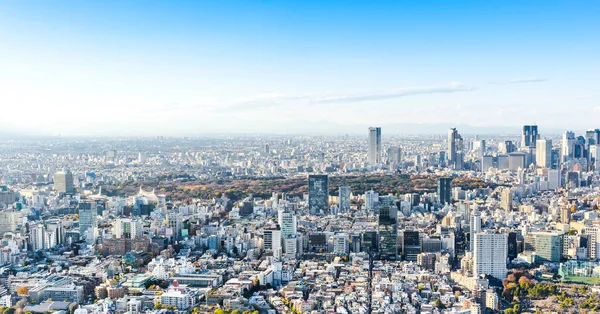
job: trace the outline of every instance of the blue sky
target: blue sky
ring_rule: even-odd
[[[0,79],[1,129],[31,133],[81,135],[188,135],[225,132],[256,132],[293,133],[361,131],[364,125],[384,125],[410,123],[451,123],[481,126],[516,126],[534,122],[547,129],[582,129],[600,126],[599,58],[600,2],[592,1],[0,1]]]

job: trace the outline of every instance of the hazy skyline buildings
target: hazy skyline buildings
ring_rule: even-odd
[[[521,148],[530,147],[534,147],[536,146],[536,142],[538,138],[538,129],[537,125],[524,125],[523,128],[521,138]]]
[[[538,139],[536,145],[536,164],[540,167],[550,168],[552,165],[552,139]]]
[[[369,164],[374,165],[381,164],[381,127],[369,127]]]
[[[69,169],[64,169],[57,172],[54,176],[54,187],[56,191],[60,193],[71,194],[74,192],[73,175]]]
[[[464,157],[463,152],[464,146],[462,136],[458,132],[457,128],[452,128],[448,130],[448,137],[447,142],[448,148],[447,150],[448,166],[453,169],[458,170],[462,170],[463,168]]]

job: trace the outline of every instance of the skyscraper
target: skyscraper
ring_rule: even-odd
[[[63,169],[62,171],[58,171],[54,176],[54,187],[56,191],[60,193],[71,194],[74,192],[73,180],[73,176],[70,170],[68,169]]]
[[[536,163],[539,167],[550,168],[552,164],[552,139],[538,139],[536,147]]]
[[[441,177],[439,178],[438,179],[438,185],[437,189],[438,199],[441,204],[447,204],[451,203],[452,182],[452,178],[450,177]]]
[[[507,247],[508,239],[506,233],[474,233],[473,268],[473,272],[475,276],[484,275],[490,275],[498,279],[501,279],[505,278],[507,271],[506,265],[507,259]]]
[[[448,132],[448,149],[447,153],[448,163],[448,167],[454,169],[459,170],[463,169],[463,140],[456,128],[451,128]]]
[[[381,260],[389,260],[394,261],[398,259],[397,238],[397,222],[396,215],[394,212],[395,208],[385,207],[380,210],[378,221],[378,232],[377,243]]]
[[[381,163],[381,127],[369,127],[369,164],[373,165],[377,165]]]
[[[348,212],[350,211],[351,199],[350,201],[351,192],[351,188],[348,186],[340,186],[339,189],[339,193],[338,197],[339,203],[339,210],[342,212]]]
[[[89,242],[95,242],[97,235],[97,208],[95,202],[80,202],[78,208],[79,222],[80,228],[80,232],[83,238],[84,238]]]
[[[536,142],[538,138],[538,129],[537,125],[524,125],[523,128],[521,143],[521,147],[536,147]]]
[[[475,210],[472,214],[470,218],[470,251],[474,251],[474,235],[480,232],[481,232],[481,216],[478,210]]]
[[[563,134],[562,138],[561,149],[561,161],[564,162],[571,159],[574,155],[575,141],[575,136],[573,132],[569,131],[565,131]]]
[[[387,151],[388,157],[388,164],[393,167],[395,166],[399,166],[402,162],[402,151],[400,147],[389,147]]]
[[[402,255],[404,260],[408,261],[417,262],[417,255],[421,253],[421,246],[420,239],[418,231],[403,231],[402,248]]]
[[[308,181],[309,206],[309,210],[312,215],[317,214],[322,211],[324,212],[328,210],[329,206],[328,181],[328,175],[309,175]]]
[[[586,133],[586,137],[585,135],[587,145],[588,147],[592,145],[599,145],[600,143],[600,129],[595,129],[593,130],[587,130]]]

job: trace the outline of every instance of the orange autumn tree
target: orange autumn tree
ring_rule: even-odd
[[[20,286],[22,287],[18,287],[16,291],[19,295],[28,295],[28,288],[24,286]]]

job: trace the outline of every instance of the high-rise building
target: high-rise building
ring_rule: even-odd
[[[600,145],[600,129],[596,129],[592,130],[587,130],[586,133],[585,140],[586,138],[586,143],[588,147],[591,145]]]
[[[374,165],[381,164],[381,127],[369,127],[369,164]]]
[[[536,142],[538,138],[538,129],[537,125],[526,125],[522,127],[524,128],[523,129],[521,141],[521,146],[522,148],[527,147],[536,147]]]
[[[573,132],[569,131],[565,131],[563,134],[562,138],[561,149],[561,161],[564,162],[569,160],[573,158],[574,157],[575,143],[575,135]]]
[[[538,139],[536,147],[536,163],[539,167],[550,168],[552,165],[552,139]]]
[[[474,233],[473,268],[473,272],[475,276],[484,275],[490,275],[498,279],[502,279],[505,278],[507,271],[506,265],[507,261],[507,235],[504,233]]]
[[[509,140],[505,140],[507,141],[500,142],[498,146],[499,153],[504,154],[506,154],[511,153],[515,151],[515,146],[513,142]]]
[[[451,128],[448,132],[448,151],[447,149],[448,167],[454,169],[459,170],[463,169],[463,163],[464,159],[463,152],[464,147],[463,140],[461,136],[458,132],[456,128]]]
[[[417,255],[421,253],[421,244],[418,231],[404,231],[402,241],[402,255],[404,260],[407,261],[417,262]]]
[[[571,220],[571,213],[570,208],[565,206],[566,207],[561,208],[561,222],[564,224],[569,224]]]
[[[280,250],[281,250],[281,230],[279,229],[265,229],[263,232],[263,249],[266,250],[270,250],[274,252]]]
[[[365,192],[365,209],[370,212],[374,210],[376,206],[379,201],[379,194],[376,192],[372,190]]]
[[[588,254],[588,258],[593,259],[593,260],[597,258],[599,254],[598,253],[598,249],[600,246],[600,228],[596,227],[587,227],[583,229],[583,234],[587,236],[588,240],[588,248],[587,252]]]
[[[54,176],[54,188],[57,192],[61,193],[70,194],[74,193],[73,176],[69,169],[63,169],[62,171],[58,171]]]
[[[339,200],[339,208],[340,212],[348,212],[350,211],[351,201],[351,188],[348,186],[340,186],[339,189],[338,202]]]
[[[295,213],[282,209],[280,209],[278,213],[278,222],[281,230],[281,234],[282,238],[286,238],[291,236],[295,236],[297,233],[297,219]]]
[[[80,230],[81,235],[86,241],[92,243],[96,241],[97,235],[97,206],[95,202],[83,202],[79,203],[78,210]]]
[[[501,195],[500,208],[501,208],[507,211],[511,211],[512,209],[513,193],[511,189],[506,187],[502,189]]]
[[[475,210],[472,214],[470,218],[470,251],[473,251],[474,247],[474,243],[473,239],[475,234],[481,232],[481,216],[478,210]]]
[[[452,178],[450,177],[439,177],[438,180],[437,193],[438,199],[441,204],[450,204],[452,200]]]
[[[125,238],[134,239],[142,237],[143,229],[142,221],[138,219],[132,218],[118,218],[115,223],[114,230],[114,234],[116,238]]]
[[[308,186],[309,210],[312,215],[327,211],[329,207],[329,194],[328,175],[309,175],[308,181]]]
[[[174,212],[170,212],[167,214],[166,221],[167,227],[170,231],[172,236],[175,241],[180,240],[181,236],[181,232],[183,227],[183,218],[181,214],[179,213]]]
[[[378,227],[377,242],[380,259],[393,261],[398,260],[398,254],[397,243],[398,239],[397,232],[397,221],[395,212],[395,208],[385,207],[380,210],[378,218]]]
[[[397,166],[401,165],[402,161],[402,149],[399,147],[389,147],[387,151],[388,159],[388,164],[393,167],[393,166]]]
[[[563,234],[555,232],[530,232],[525,238],[525,250],[535,251],[536,255],[536,263],[558,263],[561,259],[563,250],[562,246],[563,242],[562,240]]]
[[[333,253],[336,255],[347,255],[348,253],[349,248],[348,235],[344,233],[340,234],[334,235],[333,240],[334,248]]]

